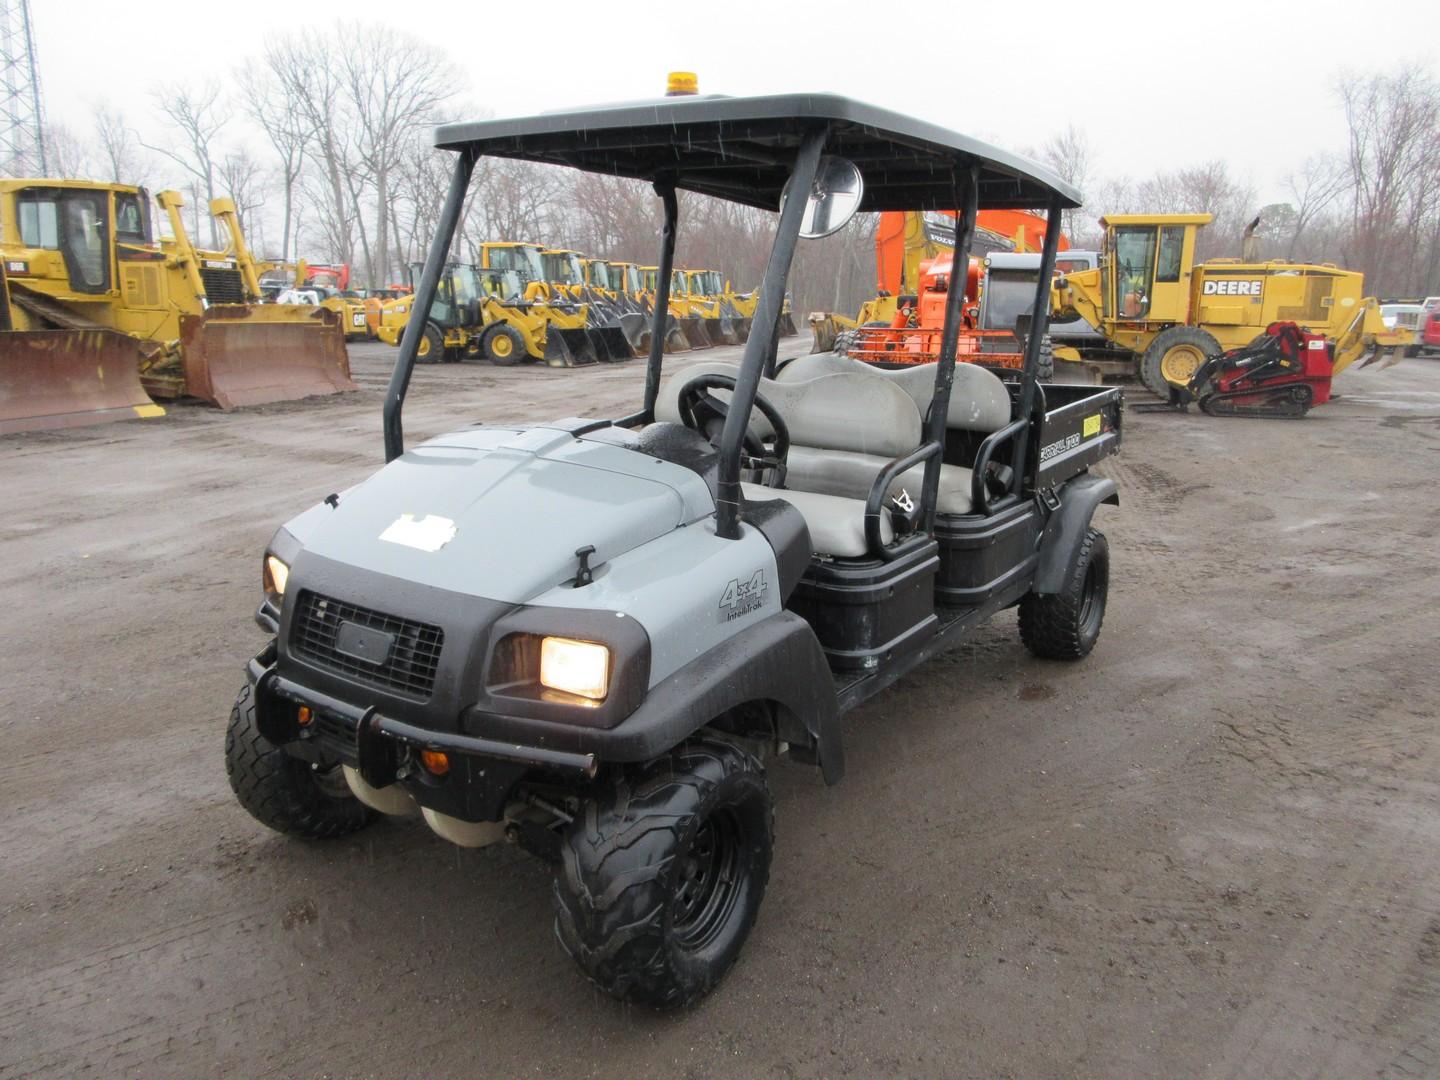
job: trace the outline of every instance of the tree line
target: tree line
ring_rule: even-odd
[[[253,251],[269,261],[347,262],[362,287],[406,281],[410,265],[424,257],[446,189],[451,156],[430,146],[432,127],[448,119],[484,117],[486,111],[457,92],[467,82],[443,51],[391,26],[345,23],[330,34],[299,32],[273,37],[226,80],[156,86],[144,118],[97,106],[88,132],[51,125],[49,143],[58,175],[177,188],[187,196],[193,236],[220,245],[203,209],[213,196],[232,196]],[[1347,118],[1348,144],[1301,155],[1281,146],[1282,160],[1262,163],[1281,176],[1286,199],[1260,206],[1254,180],[1223,159],[1191,164],[1139,178],[1103,174],[1090,138],[1072,125],[1029,153],[1086,193],[1086,208],[1066,213],[1065,229],[1077,248],[1098,244],[1100,213],[1208,212],[1216,221],[1200,233],[1200,257],[1239,256],[1244,227],[1258,216],[1261,256],[1327,262],[1364,272],[1372,295],[1425,295],[1440,291],[1440,83],[1418,67],[1346,77],[1334,87],[1335,106]],[[528,240],[646,264],[656,262],[661,210],[648,184],[501,159],[481,160],[453,247],[457,259],[474,259],[480,242],[491,239]],[[677,263],[723,271],[741,291],[755,286],[763,272],[775,215],[682,192]],[[862,214],[838,235],[801,246],[791,279],[794,308],[852,311],[875,290],[874,218]]]

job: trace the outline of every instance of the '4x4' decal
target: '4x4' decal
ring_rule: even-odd
[[[763,605],[768,586],[763,569],[757,569],[747,582],[742,582],[739,578],[733,579],[728,583],[719,603],[719,608],[722,621],[729,621],[747,614],[759,608]]]

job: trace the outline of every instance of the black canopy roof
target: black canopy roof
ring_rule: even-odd
[[[914,118],[835,95],[798,94],[749,97],[697,96],[667,98],[508,119],[444,125],[436,130],[435,143],[439,148],[574,167],[585,171],[649,180],[669,175],[678,187],[774,211],[804,135],[818,126],[830,127],[825,152],[850,159],[861,169],[866,187],[861,210],[945,210],[959,205],[955,179],[972,164],[980,168],[979,208],[1046,210],[1055,197],[1063,209],[1080,206],[1080,193],[1046,169],[1022,157]]]

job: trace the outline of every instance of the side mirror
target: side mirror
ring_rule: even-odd
[[[855,215],[862,199],[864,187],[862,175],[857,167],[847,159],[827,155],[820,158],[814,181],[808,194],[799,234],[802,238],[815,239],[830,235],[842,229]],[[781,194],[782,210],[791,193],[792,177]]]

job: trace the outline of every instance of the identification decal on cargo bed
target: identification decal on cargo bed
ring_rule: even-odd
[[[454,538],[458,531],[455,524],[451,519],[429,514],[417,519],[412,513],[404,513],[387,527],[379,536],[380,540],[414,548],[421,551],[432,553],[438,551]]]
[[[1042,463],[1078,446],[1082,440],[1081,433],[1073,433],[1065,438],[1041,448],[1039,457]]]
[[[757,569],[747,582],[742,582],[739,578],[733,579],[727,584],[719,603],[720,618],[722,622],[727,622],[746,615],[762,606],[769,587],[762,569]]]
[[[1089,438],[1099,434],[1101,430],[1101,418],[1100,414],[1084,417],[1082,434],[1084,438]]]

